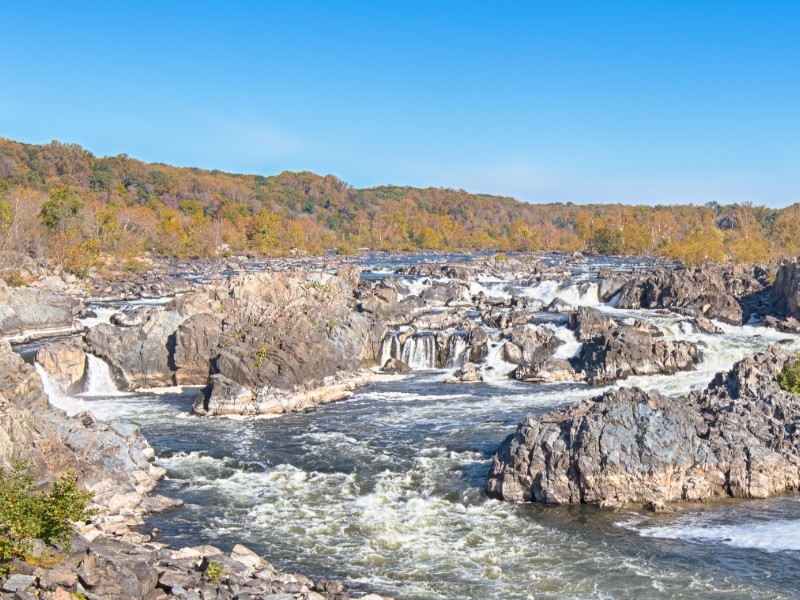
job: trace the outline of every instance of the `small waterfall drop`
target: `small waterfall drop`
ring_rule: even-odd
[[[94,396],[113,396],[121,394],[116,385],[111,374],[109,366],[105,361],[98,357],[91,354],[87,354],[87,374],[83,394]]]
[[[467,359],[466,353],[467,347],[467,343],[466,336],[458,333],[454,333],[449,337],[448,348],[448,353],[447,368],[457,368],[462,366]]]
[[[407,338],[403,346],[401,360],[413,369],[436,369],[436,341],[434,335],[427,333],[417,333]]]
[[[35,368],[42,381],[44,391],[51,403],[55,405],[61,400],[65,398],[65,394],[61,390],[59,385],[55,382],[49,373],[37,362],[35,364]]]
[[[599,285],[595,282],[584,282],[552,280],[545,280],[525,290],[525,295],[542,300],[546,306],[557,298],[575,306],[597,306],[601,304],[599,297]]]
[[[385,365],[385,362],[393,358],[399,359],[401,355],[402,350],[397,332],[389,332],[385,337],[382,344],[380,363],[381,366]]]

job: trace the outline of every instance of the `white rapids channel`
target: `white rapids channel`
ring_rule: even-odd
[[[524,384],[507,379],[498,341],[491,345],[485,384],[452,386],[442,382],[463,358],[463,340],[452,340],[457,358],[446,370],[432,370],[430,341],[425,334],[402,346],[390,340],[386,356],[401,354],[419,370],[400,381],[379,383],[358,392],[352,399],[276,419],[235,421],[188,416],[195,391],[157,395],[150,393],[119,394],[97,359],[91,359],[86,393],[65,398],[47,381],[51,402],[70,413],[91,410],[100,418],[140,426],[169,474],[157,491],[184,499],[186,507],[152,518],[147,527],[160,527],[164,541],[179,544],[211,543],[226,548],[240,541],[266,555],[278,566],[312,576],[342,578],[351,586],[411,600],[457,599],[710,598],[722,600],[796,598],[800,587],[800,514],[795,500],[748,504],[747,511],[725,505],[705,508],[701,518],[685,509],[665,515],[607,511],[594,508],[517,505],[488,499],[482,491],[492,453],[525,413],[541,411],[603,392],[583,384]],[[693,333],[683,317],[646,311],[624,311],[598,304],[596,287],[550,281],[526,292],[545,301],[556,297],[596,306],[617,316],[645,318],[657,324],[667,336],[704,342],[708,346],[698,371],[670,376],[637,377],[620,382],[673,395],[704,387],[717,372],[779,340],[800,349],[800,339],[757,326],[725,327],[722,336]],[[569,357],[581,349],[570,331],[553,324],[565,343],[559,355]],[[484,282],[495,296],[504,289],[502,282]]]

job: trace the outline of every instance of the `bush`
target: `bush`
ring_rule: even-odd
[[[70,538],[73,531],[72,522],[86,520],[92,516],[94,511],[88,508],[94,494],[78,488],[76,475],[72,471],[54,483],[49,493],[36,492],[34,479],[24,462],[17,462],[10,471],[0,467],[0,562],[16,558],[25,558],[31,553],[31,541],[38,538],[51,545],[59,545],[66,550],[70,551]]]
[[[227,578],[227,574],[223,566],[218,561],[210,560],[204,574],[205,581],[216,584],[223,581]]]
[[[798,395],[800,395],[800,354],[798,354],[796,360],[787,362],[781,372],[778,376],[777,380],[782,390]]]

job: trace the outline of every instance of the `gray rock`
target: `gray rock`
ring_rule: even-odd
[[[36,577],[31,575],[27,575],[13,574],[2,584],[1,590],[5,592],[10,592],[10,593],[28,590],[36,581]]]
[[[86,355],[84,351],[82,341],[74,339],[67,341],[51,342],[41,346],[37,351],[35,360],[50,376],[64,394],[74,394],[83,391],[86,374]]]
[[[399,359],[392,358],[387,360],[381,369],[383,372],[393,374],[403,374],[408,373],[412,370],[408,365]]]
[[[698,501],[724,497],[763,498],[800,488],[800,462],[797,457],[800,435],[794,421],[800,416],[800,397],[782,391],[774,379],[788,361],[798,360],[775,345],[760,355],[738,362],[729,373],[719,373],[705,391],[672,399],[637,389],[621,389],[536,417],[529,414],[503,443],[494,458],[487,482],[488,494],[509,500],[565,504],[586,503],[613,506],[629,503],[650,503],[655,506],[676,501]]]

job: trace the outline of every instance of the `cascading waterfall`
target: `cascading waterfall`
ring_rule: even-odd
[[[382,344],[380,363],[381,366],[385,365],[386,361],[394,358],[399,360],[402,350],[397,332],[389,332],[385,337]]]
[[[109,366],[106,362],[98,357],[91,354],[87,354],[87,374],[83,393],[87,395],[108,396],[112,396],[121,394],[116,385],[111,374]]]
[[[427,333],[417,333],[407,338],[403,346],[401,358],[407,365],[413,369],[436,369],[436,341],[434,335]]]
[[[467,345],[466,335],[458,333],[454,333],[449,337],[448,348],[448,353],[447,368],[454,368],[461,367],[468,358],[466,355]]]
[[[56,403],[65,397],[59,386],[53,379],[49,373],[37,362],[35,365],[35,369],[41,378],[44,391],[51,403]]]
[[[544,280],[532,287],[525,290],[525,295],[542,300],[546,305],[558,298],[574,306],[596,306],[601,304],[599,297],[599,285],[595,282],[589,282],[582,293],[580,288],[587,282],[568,282],[557,280]]]

